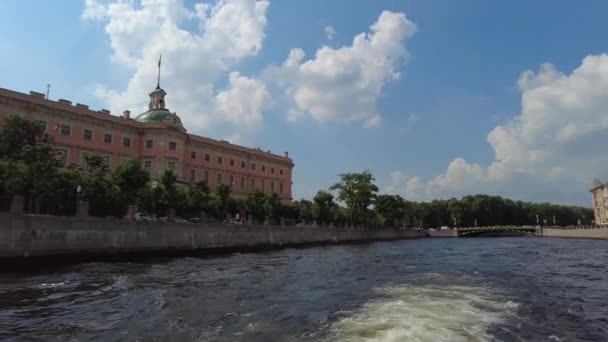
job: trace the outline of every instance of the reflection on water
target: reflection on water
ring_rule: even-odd
[[[526,238],[484,239],[445,239],[387,242],[359,245],[298,249],[203,258],[158,259],[143,263],[89,263],[42,271],[0,271],[0,340],[81,341],[447,341],[605,341],[608,334],[608,241]]]

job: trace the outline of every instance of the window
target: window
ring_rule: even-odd
[[[148,160],[144,161],[144,170],[149,174],[151,174],[152,170],[152,162],[151,160]]]
[[[210,155],[209,154],[205,154],[205,161],[210,161]]]
[[[175,169],[175,162],[171,161],[167,163],[167,166],[168,170],[174,171]]]
[[[271,182],[271,193],[274,193],[275,189],[274,191],[274,182]]]
[[[283,169],[280,169],[279,172],[280,175],[283,175]]]
[[[279,191],[282,195],[283,191],[283,183],[279,183]]]
[[[255,180],[253,177],[251,180],[251,190],[254,190],[255,188]]]
[[[83,139],[88,140],[92,140],[92,131],[90,130],[86,129],[84,130],[83,131]]]
[[[209,173],[208,171],[204,171],[204,180],[208,185],[209,181]]]
[[[123,147],[126,147],[127,148],[131,146],[131,142],[130,138],[123,137]]]
[[[71,130],[70,126],[66,125],[61,125],[60,130],[60,134],[63,135],[69,136],[71,132]]]
[[[219,156],[218,155],[217,160],[218,164],[222,164],[223,162],[223,157]]]
[[[47,125],[46,121],[41,120],[37,120],[36,119],[35,124],[39,127],[44,131],[46,131],[47,127]]]
[[[222,180],[223,176],[221,172],[220,174],[218,171],[217,176],[217,182],[216,186],[220,186],[218,185],[222,184],[223,178]]]
[[[195,169],[189,169],[189,180],[190,182],[194,182],[195,180]]]
[[[147,140],[146,143],[146,148],[148,149],[152,149],[154,145],[154,141],[152,140]]]
[[[251,164],[252,170],[256,170],[256,164],[254,163]]]
[[[261,171],[264,172],[265,172],[265,165],[262,165],[261,167]]]
[[[230,166],[234,166],[235,164],[235,160],[234,159],[230,159]]]
[[[231,187],[234,186],[234,177],[235,176],[231,175],[229,177],[230,182],[229,184]]]
[[[104,143],[106,143],[111,144],[112,142],[112,135],[110,134],[104,134]]]
[[[274,174],[275,172],[275,171],[274,167],[271,167],[271,174]]]
[[[191,153],[190,155],[191,159],[194,159],[192,160],[196,159],[196,153],[195,151],[191,151]]]
[[[261,191],[264,192],[265,190],[265,180],[261,180]]]
[[[169,150],[176,150],[177,146],[178,145],[174,142],[169,142]]]
[[[106,155],[104,155],[103,158],[105,165],[110,166],[111,166],[111,160],[110,156]]]
[[[240,181],[240,189],[243,190],[245,189],[245,177],[243,176],[241,176]]]
[[[245,161],[241,161],[241,168],[245,168],[246,166],[246,162]]]
[[[67,163],[67,150],[57,150],[57,159],[62,165],[66,165]]]

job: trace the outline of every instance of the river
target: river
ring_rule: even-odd
[[[442,341],[608,341],[608,241],[520,237],[513,238],[427,239],[296,249],[195,258],[156,259],[143,262],[86,263],[42,270],[0,271],[0,339],[23,341]]]

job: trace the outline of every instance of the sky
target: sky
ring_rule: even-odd
[[[50,99],[62,98],[119,113],[128,108],[133,114],[145,111],[148,93],[155,87],[158,59],[162,53],[161,85],[167,92],[167,108],[177,112],[189,132],[282,154],[286,150],[294,160],[293,185],[294,198],[308,198],[339,180],[339,173],[371,170],[382,193],[397,194],[414,201],[484,193],[531,201],[544,201],[591,206],[589,189],[594,178],[608,179],[608,74],[608,23],[605,19],[608,2],[601,0],[578,2],[554,0],[523,1],[448,0],[311,0],[303,1],[251,0],[94,0],[77,1],[7,0],[0,2],[0,87],[23,92],[50,90]]]

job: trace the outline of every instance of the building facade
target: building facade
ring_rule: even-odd
[[[115,168],[123,159],[133,157],[140,161],[142,168],[149,172],[152,179],[158,179],[163,172],[170,170],[175,173],[179,183],[206,181],[213,192],[219,184],[231,185],[234,196],[241,197],[256,188],[267,194],[276,193],[284,203],[292,200],[292,171],[294,164],[287,151],[280,155],[256,148],[249,148],[188,133],[177,114],[167,109],[165,101],[166,92],[158,85],[150,94],[148,110],[134,117],[127,110],[120,116],[113,115],[107,110],[93,111],[86,105],[62,99],[56,101],[48,100],[44,94],[32,91],[30,95],[0,88],[0,120],[12,115],[18,115],[36,122],[43,127],[48,134],[53,137],[61,158],[65,165],[74,164],[83,165],[86,155],[101,155],[111,168]]]
[[[593,209],[594,209],[595,224],[600,225],[608,225],[608,185],[603,183],[598,179],[593,181],[593,185],[590,191],[592,194]]]

